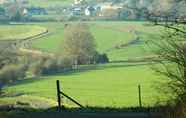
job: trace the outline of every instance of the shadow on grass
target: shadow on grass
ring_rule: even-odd
[[[79,68],[75,69],[65,72],[61,72],[53,74],[47,74],[44,76],[52,76],[56,75],[58,76],[62,75],[64,76],[75,75],[80,74],[86,72],[98,70],[110,69],[125,68],[131,67],[144,66],[155,64],[152,62],[132,62],[124,61],[120,61],[118,62],[114,62],[106,64],[89,65],[81,65],[77,67]]]
[[[161,115],[163,107],[145,108],[108,108],[110,107],[104,108],[95,107],[77,108],[63,108],[60,112],[56,107],[54,108],[47,109],[43,110],[41,109],[23,108],[13,108],[12,106],[12,108],[1,110],[0,111],[5,112],[9,114],[9,118],[161,118]]]
[[[74,69],[69,71],[64,72],[60,72],[51,74],[47,74],[43,75],[43,77],[37,77],[27,78],[23,80],[20,80],[8,86],[12,86],[24,84],[29,84],[34,82],[43,81],[41,80],[51,79],[52,77],[53,76],[66,76],[77,75],[81,74],[85,72],[88,72],[98,70],[111,69],[124,68],[141,66],[145,66],[149,65],[149,66],[153,64],[152,62],[133,62],[124,61],[120,62],[115,62],[107,64],[90,65],[86,65],[78,66],[78,69]],[[46,76],[48,77],[45,78],[45,76]],[[50,77],[51,75],[51,78]]]

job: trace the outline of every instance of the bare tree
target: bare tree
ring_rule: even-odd
[[[186,16],[183,11],[183,7],[186,11],[186,1],[184,0],[171,0],[171,6],[169,3],[169,8],[161,13],[157,14],[158,13],[149,13],[149,20],[156,25],[161,26],[165,28],[160,40],[156,41],[153,41],[158,50],[155,54],[159,55],[159,59],[157,60],[156,58],[155,62],[158,62],[158,68],[155,68],[155,71],[167,77],[167,81],[162,87],[161,91],[172,93],[173,99],[171,99],[171,104],[173,103],[174,108],[173,112],[169,112],[169,118],[181,118],[186,117],[186,113],[184,111],[186,110],[185,105],[186,107],[185,101],[186,103]],[[179,3],[180,7],[176,6],[174,5],[178,5]],[[182,6],[181,10],[180,9]],[[175,114],[177,115],[172,115]]]
[[[76,64],[88,64],[91,59],[92,58],[93,58],[96,52],[95,46],[96,47],[95,43],[94,38],[90,32],[88,26],[84,24],[76,23],[78,24],[70,24],[66,26],[64,32],[65,38],[63,42],[63,54],[69,58],[72,58],[75,65]]]

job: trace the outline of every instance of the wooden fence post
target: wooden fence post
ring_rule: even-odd
[[[141,85],[138,85],[138,91],[139,95],[138,93],[139,97],[139,103],[140,109],[142,107],[142,103],[141,90]]]
[[[58,110],[61,111],[61,98],[60,93],[61,93],[60,89],[60,85],[59,80],[56,81],[57,89],[57,96],[58,106]]]

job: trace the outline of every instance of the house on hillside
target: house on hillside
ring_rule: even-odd
[[[110,9],[114,10],[121,9],[123,7],[122,4],[114,4],[111,2],[106,2],[104,3],[98,4],[100,7],[101,11]]]
[[[47,15],[47,11],[43,8],[39,7],[30,7],[32,8],[27,8],[27,11],[29,15]]]
[[[86,0],[74,0],[74,4],[77,5],[82,3]]]
[[[72,11],[71,15],[74,16],[80,16],[82,13],[82,8],[80,7],[74,7],[73,9],[72,7]]]
[[[90,6],[89,6],[85,8],[85,12],[84,10],[86,16],[96,16],[97,11],[96,7]]]
[[[110,17],[114,16],[114,17],[118,16],[118,12],[121,11],[119,10],[123,8],[123,6],[119,4],[114,4],[111,2],[106,2],[104,3],[99,4],[96,6],[99,6],[100,10],[99,14],[98,15],[98,16],[103,17]]]
[[[21,9],[21,13],[23,16],[27,16],[28,15],[28,11],[27,8],[23,8]]]

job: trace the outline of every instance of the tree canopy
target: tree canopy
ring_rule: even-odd
[[[89,28],[89,27],[84,24],[76,23],[78,24],[72,24],[66,25],[64,32],[64,38],[65,36],[63,43],[63,49],[64,55],[68,56],[66,57],[71,57],[75,63],[85,64],[89,63],[90,59],[95,55],[96,51],[96,47],[93,35],[90,33]]]

